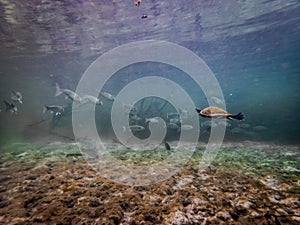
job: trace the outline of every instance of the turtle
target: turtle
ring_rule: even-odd
[[[236,119],[237,120],[242,120],[244,119],[244,115],[241,112],[235,115],[232,114],[227,112],[227,111],[221,108],[215,106],[211,106],[202,110],[198,108],[196,108],[196,110],[199,114],[200,116],[208,118],[226,118],[230,120]]]

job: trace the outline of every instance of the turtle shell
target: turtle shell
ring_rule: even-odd
[[[204,117],[219,118],[229,117],[233,115],[229,113],[223,109],[220,108],[215,106],[210,106],[212,107],[208,107],[200,111],[200,115]]]

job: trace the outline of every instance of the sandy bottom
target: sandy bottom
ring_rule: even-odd
[[[63,225],[72,224],[165,224],[183,225],[194,224],[295,224],[300,224],[300,148],[296,146],[283,146],[247,142],[224,144],[217,157],[209,167],[204,170],[199,170],[197,166],[205,149],[200,143],[190,161],[176,173],[164,180],[148,185],[127,185],[105,178],[101,172],[97,172],[89,165],[76,146],[72,143],[50,143],[43,145],[34,145],[26,143],[15,143],[3,147],[0,156],[0,224],[59,224]],[[168,155],[167,150],[148,152],[147,157],[143,158],[144,154],[121,148],[113,153],[115,159],[137,166],[149,164]]]

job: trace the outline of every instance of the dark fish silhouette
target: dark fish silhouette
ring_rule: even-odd
[[[64,107],[56,105],[49,105],[51,106],[44,105],[43,108],[43,113],[47,112],[45,111],[50,111],[54,113],[56,116],[61,115],[64,113]]]
[[[17,114],[18,109],[17,108],[13,103],[10,103],[4,100],[4,102],[6,106],[6,112],[10,111],[14,114]]]
[[[166,150],[171,150],[171,148],[169,144],[165,141],[162,143],[164,143]]]

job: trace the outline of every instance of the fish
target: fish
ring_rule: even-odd
[[[177,113],[169,113],[167,114],[167,118],[168,120],[172,119],[176,119],[180,120],[180,115]]]
[[[127,127],[133,132],[138,132],[143,131],[146,129],[142,126],[138,125],[131,125]],[[126,127],[124,125],[123,130],[126,131],[127,131]]]
[[[171,150],[171,148],[169,144],[165,141],[163,141],[163,142],[165,146],[166,150]]]
[[[177,124],[181,123],[181,121],[180,114],[176,113],[170,113],[168,114],[167,115],[167,120],[171,123]]]
[[[64,89],[60,88],[59,84],[57,82],[56,84],[56,91],[55,96],[60,96],[58,95],[65,94],[66,96],[66,98],[68,98],[73,101],[79,103],[81,103],[82,100],[80,96],[76,93],[68,89]]]
[[[135,114],[133,115],[131,115],[130,120],[134,122],[138,122],[142,120],[142,118]]]
[[[81,99],[81,103],[92,103],[98,105],[103,105],[103,102],[98,98],[94,96],[88,95],[84,95]]]
[[[167,123],[167,128],[174,129],[179,129],[180,128],[177,124],[173,123]]]
[[[44,105],[43,108],[43,113],[47,112],[45,111],[50,111],[56,115],[54,116],[58,116],[63,114],[64,112],[64,107],[56,105],[52,105],[48,106],[49,105]]]
[[[189,125],[181,125],[181,130],[188,131],[193,129],[193,126]]]
[[[23,103],[22,98],[22,94],[20,92],[16,91],[11,91],[11,99],[15,102],[17,102],[22,104]]]
[[[149,122],[154,123],[158,123],[159,121],[159,117],[154,117],[152,118],[146,118],[145,121],[147,124]]]
[[[4,100],[4,102],[6,106],[6,112],[11,111],[12,114],[17,114],[18,109],[17,108],[13,103],[10,103]]]
[[[180,123],[180,120],[173,118],[168,121],[171,123],[176,124]]]
[[[111,101],[114,101],[115,99],[115,97],[111,94],[107,92],[100,92],[101,95],[107,99]]]

